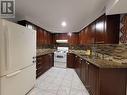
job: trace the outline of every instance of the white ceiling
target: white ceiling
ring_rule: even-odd
[[[25,19],[51,32],[56,33],[74,32],[79,32],[82,28],[86,26],[93,21],[98,17],[103,14],[105,10],[104,9],[107,0],[15,0],[16,2],[16,20],[20,20]],[[64,21],[68,24],[67,25],[66,27],[62,27],[61,25],[62,21]]]
[[[107,2],[106,14],[109,15],[114,14],[118,14],[127,13],[127,0],[109,0],[108,4]]]

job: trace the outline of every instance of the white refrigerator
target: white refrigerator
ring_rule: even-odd
[[[36,66],[35,62],[36,58],[35,59],[36,53],[36,31],[31,29],[28,29],[23,26],[13,23],[3,19],[0,19],[0,95],[24,95],[30,91],[34,86],[36,78]]]

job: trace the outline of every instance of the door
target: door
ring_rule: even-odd
[[[3,50],[5,52],[1,52],[4,53],[0,56],[3,58],[5,58],[2,63],[0,67],[1,67],[0,69],[2,69],[0,73],[1,73],[2,76],[5,75],[12,73],[20,69],[22,69],[33,64],[32,61],[36,59],[34,59],[36,55],[36,31],[32,30],[33,29],[28,29],[23,26],[21,26],[17,24],[4,20],[2,20],[2,25],[1,25],[3,29],[4,34],[4,38],[3,42],[5,41],[4,47]]]

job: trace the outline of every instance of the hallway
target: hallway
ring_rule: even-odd
[[[45,73],[40,77],[37,79],[35,87],[28,95],[89,95],[86,89],[79,78],[76,73],[73,69],[68,69],[52,67],[52,68]]]

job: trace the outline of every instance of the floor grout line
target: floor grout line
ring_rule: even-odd
[[[38,91],[40,88],[40,92],[36,92],[40,94],[35,94],[37,95],[41,95],[41,93],[48,93],[44,95],[47,95],[49,92],[49,94],[58,95],[63,94],[66,95],[70,95],[74,92],[72,92],[75,88],[75,90],[77,89],[77,91],[73,93],[76,95],[75,93],[80,93],[80,95],[84,95],[83,92],[83,87],[82,82],[79,78],[79,77],[75,71],[74,69],[64,68],[56,68],[54,67],[52,68],[45,73],[44,77],[43,79],[43,75],[39,77],[38,81],[37,79],[38,85],[37,83]],[[74,87],[72,86],[75,85],[76,85],[80,87],[80,89]],[[47,83],[47,86],[44,87],[43,86],[43,82],[45,86],[46,85],[45,82]],[[42,81],[41,78],[44,80],[46,81]],[[58,80],[59,83],[57,83],[57,78]],[[28,94],[31,95],[36,95],[34,94]],[[75,83],[75,80],[77,84],[73,84]],[[41,86],[44,88],[41,89]],[[87,94],[88,93],[84,94],[87,95]],[[48,80],[45,79],[47,78]],[[51,88],[50,86],[51,84]],[[81,89],[81,93],[80,91]],[[59,93],[60,90],[60,94]]]

